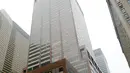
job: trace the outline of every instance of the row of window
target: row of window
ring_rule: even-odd
[[[29,55],[31,55],[37,52],[40,51],[40,50],[36,50],[37,49],[41,47],[41,50],[47,49],[45,49],[50,47],[50,45],[45,46],[45,45],[39,46],[39,45],[32,45],[32,46],[30,46],[30,51],[29,51]],[[35,49],[36,51],[34,51]],[[33,52],[32,51],[33,51]],[[31,52],[31,53],[30,52]]]
[[[14,28],[13,27],[12,32],[10,38],[8,47],[6,56],[5,57],[4,65],[3,66],[3,70],[1,71],[8,73],[11,71],[12,64],[13,58],[15,47],[15,42],[16,32]]]
[[[44,51],[42,51],[41,54],[43,54],[50,51],[50,49]]]
[[[37,57],[33,59],[28,61],[28,63],[29,63],[38,59],[40,58],[38,57]]]
[[[28,48],[32,48],[38,45],[38,44],[34,45],[32,45]]]
[[[41,47],[39,46],[35,46],[35,48],[31,49],[29,52],[33,51]]]
[[[40,53],[36,54],[28,58],[30,59],[39,55],[41,54],[38,54]]]
[[[40,51],[41,50],[38,50],[34,51],[28,54],[31,55]]]
[[[36,60],[40,58],[38,57],[37,57],[33,59],[28,61],[29,62],[35,61]],[[49,53],[46,54],[41,56],[41,58],[43,58],[51,54]],[[29,57],[29,59],[39,55],[40,54],[37,54],[31,57]]]
[[[94,67],[96,67],[96,69],[98,70],[99,73],[103,73],[101,71],[94,60],[88,51],[87,51],[88,57],[90,59],[90,61],[92,61],[90,62],[91,65],[93,66],[94,65]],[[91,62],[93,62],[91,63]]]
[[[29,66],[31,66],[39,63],[39,61],[37,61],[35,62],[28,65]]]
[[[33,70],[39,68],[39,65],[35,66],[32,68],[30,68],[29,67],[28,72]],[[23,70],[23,73],[26,73],[27,71],[28,70]]]
[[[37,65],[33,67],[28,69],[28,71],[28,72],[36,69],[39,68],[39,65]],[[50,61],[48,61],[42,64],[40,65],[43,66],[44,66],[50,63]],[[38,62],[39,61],[35,62],[27,66],[31,66],[38,63]],[[26,73],[27,71],[27,70],[23,70],[23,73]]]
[[[50,53],[48,53],[46,54],[41,56],[41,58],[43,58],[50,55]]]
[[[51,70],[44,72],[40,72],[43,73],[63,73],[64,70],[63,67],[59,67],[61,68],[58,68]],[[70,73],[71,73],[71,72],[70,71]]]
[[[50,59],[50,57],[48,57],[43,59],[40,61],[42,62],[46,60]]]

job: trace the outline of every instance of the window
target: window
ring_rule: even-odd
[[[38,59],[38,57],[35,58],[27,62],[31,62],[34,61]]]
[[[39,53],[30,57],[29,58],[29,59],[35,57],[39,55]]]
[[[63,67],[60,67],[59,70],[59,72],[63,72]]]
[[[34,69],[30,68],[29,67],[28,72],[33,70]]]
[[[29,47],[32,48],[38,45],[33,45]]]
[[[83,56],[84,48],[83,48],[81,49],[80,50],[81,56],[83,59]]]
[[[40,67],[39,66],[38,64],[37,66],[33,67],[33,70]]]
[[[49,49],[47,50],[46,50],[40,53],[42,53],[42,54],[47,52],[51,50]]]
[[[26,73],[26,70],[23,70],[23,73]]]
[[[48,57],[43,59],[40,61],[42,62],[46,60],[50,59],[50,57]]]
[[[31,55],[35,53],[40,51],[41,50],[37,50],[31,53],[28,54]]]
[[[41,47],[39,46],[37,47],[36,47],[30,50],[30,52],[39,48]]]
[[[41,56],[41,58],[45,57],[50,55],[50,53],[48,53],[46,54]]]
[[[40,62],[37,61],[33,63],[28,65],[29,66],[35,65],[36,64]]]

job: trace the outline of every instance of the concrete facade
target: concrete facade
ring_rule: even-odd
[[[128,1],[126,0],[116,0],[110,1],[112,0],[107,0],[108,5],[111,15],[113,22],[117,35],[118,38],[121,46],[122,48],[122,50],[128,62],[128,63],[130,67],[130,35],[129,37],[130,31],[130,16],[129,18],[130,14],[130,5]]]
[[[0,59],[1,57],[0,62],[0,71],[6,73],[12,73],[10,72],[17,73],[22,73],[23,70],[22,70],[25,66],[26,68],[27,62],[28,49],[29,45],[29,35],[26,33],[13,21],[11,19],[8,15],[4,10],[1,10],[0,13]]]
[[[87,30],[86,24],[85,23],[84,16],[76,0],[35,0],[34,7],[34,9],[32,21],[32,26],[31,30],[30,43],[29,53],[28,62],[28,71],[34,70],[37,68],[44,66],[48,64],[53,63],[64,58],[65,58],[76,68],[79,73],[91,73],[90,65],[89,60],[88,58],[84,56],[84,52],[87,50],[94,59],[94,55],[93,53],[91,44]],[[87,57],[87,54],[86,55]]]
[[[106,60],[104,55],[101,50],[102,49],[97,49],[93,51],[95,52],[94,53],[96,58],[96,62],[100,69],[101,69],[102,73],[110,73],[110,72],[107,61]]]

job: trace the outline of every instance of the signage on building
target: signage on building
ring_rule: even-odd
[[[120,2],[117,3],[120,9],[124,16],[124,17],[128,23],[129,25],[130,23],[130,17],[123,6],[124,5]]]

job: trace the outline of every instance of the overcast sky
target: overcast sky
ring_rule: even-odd
[[[111,73],[130,73],[130,69],[129,68],[126,60],[124,56],[120,47],[120,45],[117,39],[115,32],[110,15],[107,5],[106,1],[104,0],[78,0],[79,3],[81,7],[85,17],[87,28],[88,26],[89,35],[90,33],[90,38],[92,43],[93,49],[101,48],[108,62],[108,63]],[[33,0],[0,0],[0,9],[5,9],[12,19],[17,23],[29,34],[30,34],[31,24],[32,15],[33,9]]]

